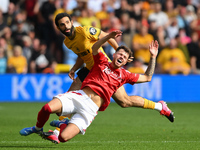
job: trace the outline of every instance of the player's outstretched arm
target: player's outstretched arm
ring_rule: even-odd
[[[115,39],[111,38],[106,41],[116,50],[119,46]],[[104,37],[110,33],[107,33],[103,31],[102,30],[99,36],[99,40],[100,39]]]
[[[122,35],[122,32],[119,30],[115,30],[117,31],[114,31],[110,33],[106,36],[98,40],[92,47],[93,55],[95,55],[99,53],[100,51],[100,49],[99,49],[105,42],[111,38],[115,38]]]
[[[138,79],[137,83],[146,82],[147,82],[151,81],[155,68],[156,63],[156,59],[158,52],[158,48],[159,46],[157,41],[152,41],[150,45],[149,46],[149,50],[151,54],[150,63],[149,61],[148,67],[144,75],[140,75],[139,79]]]

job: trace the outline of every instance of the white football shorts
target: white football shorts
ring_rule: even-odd
[[[97,114],[99,107],[92,101],[90,97],[89,97],[81,90],[76,90],[78,91],[73,91],[67,92],[63,94],[59,94],[53,98],[59,98],[62,104],[62,113],[59,115],[64,116],[68,114],[73,114],[73,115],[70,120],[69,123],[72,123],[76,125],[80,130],[80,134],[82,134],[84,135],[87,128],[91,123],[94,119]]]

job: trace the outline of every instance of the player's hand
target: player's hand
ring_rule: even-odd
[[[153,40],[149,46],[149,50],[151,54],[151,56],[155,58],[156,57],[158,53],[158,49],[159,45],[157,40],[154,41]]]
[[[122,31],[118,30],[114,30],[116,31],[113,31],[108,35],[112,38],[117,38],[117,37],[122,35]]]
[[[70,70],[68,75],[69,75],[70,78],[75,81],[74,75],[75,77],[75,71],[74,70]]]
[[[134,57],[130,57],[127,62],[129,63],[133,61]]]

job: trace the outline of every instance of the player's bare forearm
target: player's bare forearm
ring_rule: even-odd
[[[142,83],[151,81],[155,68],[156,58],[152,57],[151,57],[148,67],[145,73],[144,74],[143,76],[141,73],[137,82],[138,83]]]
[[[118,47],[119,46],[115,39],[110,38],[110,40],[109,38],[107,42],[116,50]],[[108,35],[110,33],[107,33],[103,31],[102,30],[100,35],[99,38],[100,39]]]
[[[148,67],[145,73],[146,76],[147,74],[148,78],[149,79],[151,80],[152,77],[154,72],[156,63],[156,59],[158,52],[158,48],[159,46],[157,41],[154,42],[153,40],[149,46],[149,50],[151,54],[151,56]]]
[[[117,49],[119,45],[118,44],[115,39],[109,39],[108,42],[115,50]]]
[[[83,64],[84,62],[79,55],[78,57],[75,64],[74,65],[71,69],[72,70],[74,70],[74,72],[80,68]]]
[[[148,65],[148,67],[145,73],[145,76],[146,74],[149,78],[153,78],[152,77],[154,73],[156,61],[156,58],[153,57],[152,56]]]
[[[98,40],[92,47],[93,55],[99,54],[98,53],[100,50],[99,49],[106,41],[111,40],[111,41],[115,39],[112,39],[122,35],[122,32],[119,30],[115,30],[117,31],[114,31],[103,37]]]
[[[94,43],[92,47],[93,55],[94,55],[98,54],[99,50],[100,47],[110,38],[109,33],[108,35],[100,39],[96,42]]]
[[[75,80],[75,77],[74,79],[75,75],[76,70],[77,70],[82,66],[84,62],[79,55],[78,57],[75,64],[74,65],[70,70],[68,76],[69,74],[69,77],[73,80]]]
[[[149,62],[148,67],[144,75],[140,75],[138,80],[137,83],[147,82],[151,81],[152,77],[154,73],[156,63],[156,59],[158,52],[158,46],[159,46],[157,41],[154,42],[153,40],[149,46],[149,50],[151,54],[151,57]]]

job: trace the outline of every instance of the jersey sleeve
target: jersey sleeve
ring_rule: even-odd
[[[124,73],[126,74],[126,83],[128,83],[132,85],[134,84],[138,81],[139,77],[140,74],[132,73],[127,70],[124,69]]]
[[[99,36],[101,32],[101,30],[97,28],[90,26],[84,26],[85,33],[88,39],[96,41],[99,40]]]

